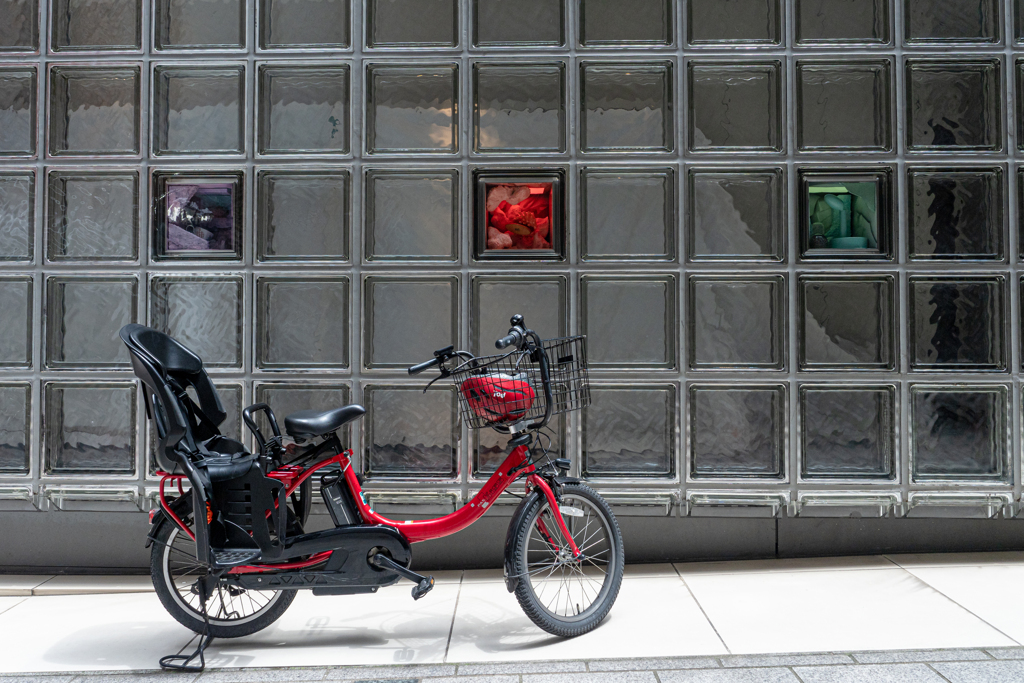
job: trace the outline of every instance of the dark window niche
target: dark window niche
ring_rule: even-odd
[[[801,172],[799,200],[801,253],[803,259],[824,260],[857,260],[861,259],[890,260],[894,255],[891,201],[892,192],[891,170],[883,169],[861,172],[833,172],[827,171]]]
[[[475,187],[475,258],[479,260],[565,260],[564,204],[563,195],[565,172],[557,169],[520,172],[498,171],[477,171],[474,175]]]
[[[243,172],[182,172],[158,171],[153,174],[153,255],[156,260],[190,260],[195,259],[236,260],[241,258],[242,248],[243,199]]]

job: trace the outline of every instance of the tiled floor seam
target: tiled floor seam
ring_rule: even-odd
[[[925,665],[932,671],[942,680],[948,683],[954,683],[946,677],[934,667],[932,662],[925,662]]]
[[[50,577],[43,581],[37,585],[32,587],[31,591],[31,595],[35,596],[38,595],[36,592],[40,587],[53,580],[58,577],[54,576],[50,576]]]
[[[732,654],[731,649],[726,643],[713,622],[680,572],[673,562],[671,566],[691,597],[702,613],[722,645],[726,650],[728,654]]]
[[[447,663],[447,659],[449,652],[454,631],[455,619],[456,621],[459,601],[462,586],[465,579],[465,573],[464,570],[460,576],[451,622],[446,644],[444,655],[442,659],[442,663]],[[456,666],[456,676],[458,673],[458,666]]]

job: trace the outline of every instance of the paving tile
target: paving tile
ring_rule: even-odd
[[[947,553],[912,554],[897,554],[884,556],[900,566],[907,567],[977,566],[1004,564],[1024,564],[1024,551],[999,551],[995,552]]]
[[[989,660],[990,658],[984,650],[964,649],[945,649],[943,650],[906,650],[863,652],[853,653],[852,655],[856,661],[863,664],[886,663],[915,662],[971,661],[978,660]]]
[[[484,675],[477,675],[436,678],[427,678],[419,679],[418,683],[520,683],[520,675]],[[391,680],[387,683],[394,683]],[[417,683],[415,681],[410,683]]]
[[[73,675],[43,675],[30,674],[26,675],[16,675],[12,676],[6,675],[0,675],[0,683],[70,683],[74,677]]]
[[[529,662],[499,662],[458,665],[458,676],[471,675],[496,674],[516,674],[558,672],[566,673],[587,671],[586,663],[579,660],[557,660],[553,661]]]
[[[657,577],[666,577],[677,578],[678,574],[672,564],[668,563],[660,564],[626,564],[624,570],[624,576],[634,578]]]
[[[657,679],[653,672],[634,672],[611,672],[567,674],[546,674],[524,675],[521,683],[657,683]]]
[[[790,572],[803,572],[825,570],[834,570],[893,569],[895,565],[882,556],[851,556],[847,557],[797,558],[681,563],[674,563],[675,568],[684,578],[691,575],[716,574],[732,574]]]
[[[30,598],[26,596],[0,596],[0,614],[10,609],[24,601]]]
[[[33,589],[32,595],[66,595],[151,592],[155,590],[150,576],[116,576],[76,575],[74,576],[57,576]]]
[[[456,664],[426,664],[424,665],[400,666],[341,667],[328,670],[325,680],[360,680],[409,678],[414,679],[426,677],[447,677],[456,675]]]
[[[1014,647],[1010,648],[987,648],[986,652],[997,660],[1007,660],[1024,659],[1024,647]]]
[[[794,670],[804,683],[947,683],[926,664],[874,664],[872,665],[805,667],[794,667]]]
[[[958,662],[936,663],[931,666],[951,683],[991,683],[997,681],[1019,681],[1024,680],[1024,662],[1018,661],[1000,661],[996,662]]]
[[[32,594],[32,589],[52,579],[54,575],[0,575],[0,596],[28,596]]]
[[[833,653],[822,653],[818,654],[790,654],[768,655],[734,655],[721,658],[722,666],[727,668],[750,667],[764,667],[810,665],[849,664],[854,663],[849,655]]]
[[[197,673],[192,673],[165,671],[137,671],[129,673],[115,672],[93,673],[85,674],[75,678],[71,683],[193,683],[201,675]]]
[[[463,573],[462,584],[469,583],[504,583],[504,574],[503,569],[484,569],[482,570],[467,570]]]
[[[306,668],[291,667],[287,668],[267,668],[209,669],[201,675],[196,683],[268,683],[282,681],[319,681],[324,679],[326,672],[325,668]]]
[[[789,668],[778,668],[756,668],[683,670],[659,672],[660,683],[801,683]]]
[[[639,658],[604,660],[592,660],[588,662],[589,671],[639,671],[677,669],[689,669],[720,668],[718,657],[657,657],[655,658]]]

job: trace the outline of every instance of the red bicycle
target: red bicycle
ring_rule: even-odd
[[[381,516],[368,505],[351,461],[352,452],[343,450],[337,431],[366,413],[362,406],[350,405],[322,412],[300,411],[284,418],[285,430],[294,442],[286,447],[272,408],[263,403],[246,407],[242,418],[260,446],[255,454],[218,431],[227,415],[199,357],[168,335],[140,325],[126,325],[120,333],[129,350],[135,373],[142,380],[148,418],[154,421],[159,443],[160,508],[151,516],[151,573],[159,600],[178,622],[204,636],[194,654],[165,657],[160,663],[167,668],[195,669],[204,666],[202,651],[213,637],[241,637],[265,628],[281,616],[302,588],[317,596],[374,592],[403,578],[413,581],[412,598],[419,599],[433,588],[433,578],[411,571],[411,544],[456,533],[479,519],[514,482],[524,480],[526,490],[507,530],[504,555],[504,581],[531,620],[547,632],[567,638],[595,629],[611,609],[620,588],[625,558],[618,524],[605,499],[580,481],[566,476],[570,460],[550,456],[550,435],[544,430],[552,415],[583,408],[590,403],[584,336],[543,341],[517,314],[508,335],[495,343],[504,354],[478,357],[450,346],[435,352],[432,359],[407,369],[413,375],[437,367],[440,379],[452,379],[458,391],[462,417],[471,428],[491,428],[510,435],[511,452],[468,504],[442,518],[402,522]],[[321,493],[335,528],[305,532],[312,501],[313,475],[318,472]],[[274,435],[265,437],[255,420],[262,412]],[[188,665],[198,655],[200,667]]]

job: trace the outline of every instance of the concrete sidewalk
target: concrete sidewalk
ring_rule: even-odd
[[[494,681],[609,681],[925,681],[1024,680],[1024,590],[1024,553],[892,556],[628,566],[619,599],[606,622],[592,633],[569,641],[554,638],[534,627],[505,590],[499,571],[437,572],[438,585],[428,597],[414,603],[404,583],[370,595],[318,597],[302,592],[284,616],[267,630],[242,639],[215,641],[209,652],[207,681],[404,679],[485,676]],[[171,619],[159,604],[146,577],[0,577],[0,683],[6,674],[68,672],[51,680],[67,683],[82,672],[153,671],[160,657],[186,648],[193,635]]]

